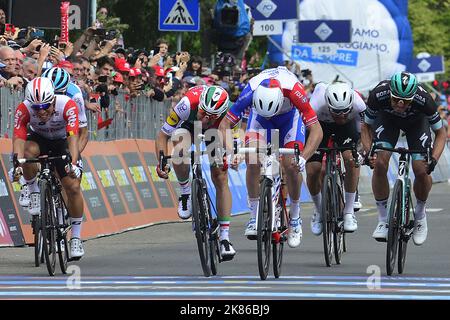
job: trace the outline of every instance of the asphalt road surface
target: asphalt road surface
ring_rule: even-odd
[[[231,223],[231,240],[237,252],[234,260],[220,264],[218,275],[206,279],[203,275],[190,222],[161,224],[116,235],[86,241],[84,245],[86,253],[82,260],[71,263],[71,274],[49,277],[45,266],[34,268],[33,247],[0,249],[0,299],[33,298],[161,299],[354,299],[450,299],[450,187],[447,183],[435,184],[428,202],[428,238],[424,245],[417,247],[409,242],[405,273],[401,275],[386,276],[385,258],[386,244],[377,242],[370,237],[377,222],[377,213],[372,195],[362,195],[363,209],[357,214],[358,230],[347,237],[348,252],[344,253],[342,264],[326,267],[323,254],[322,237],[315,237],[310,230],[312,203],[302,204],[303,240],[299,248],[291,249],[286,244],[282,274],[279,279],[275,279],[271,269],[268,279],[261,282],[258,272],[256,252],[256,241],[249,241],[243,235],[248,214],[234,217]]]

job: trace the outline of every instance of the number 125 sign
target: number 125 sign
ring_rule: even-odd
[[[256,21],[254,22],[253,31],[253,35],[255,36],[268,35],[279,35],[283,33],[282,21],[280,20],[262,20],[260,21]]]

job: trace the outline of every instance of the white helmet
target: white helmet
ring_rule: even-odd
[[[258,114],[264,117],[268,118],[276,115],[280,111],[284,101],[284,96],[282,91],[281,86],[278,80],[272,79],[266,79],[270,81],[264,80],[256,89],[253,94],[253,106],[256,110]]]
[[[353,107],[353,91],[349,85],[345,83],[333,83],[328,86],[325,93],[325,97],[331,112],[336,113],[343,113],[345,114],[351,111]]]
[[[51,103],[53,102],[55,96],[53,83],[51,79],[41,77],[37,77],[30,81],[27,85],[25,91],[25,99],[34,105],[41,105]]]

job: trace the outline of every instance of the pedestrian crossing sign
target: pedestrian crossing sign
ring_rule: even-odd
[[[159,31],[190,31],[195,32],[199,31],[200,23],[199,24],[200,13],[199,0],[159,0]]]

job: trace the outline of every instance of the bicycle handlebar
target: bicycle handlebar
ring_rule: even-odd
[[[67,154],[69,155],[53,156],[51,157],[47,155],[43,155],[36,158],[31,158],[27,159],[23,158],[19,159],[17,158],[17,154],[14,154],[13,159],[13,163],[14,167],[16,167],[21,164],[32,163],[44,163],[51,162],[57,160],[65,160],[68,162],[66,163],[71,163],[72,160],[71,155]]]

